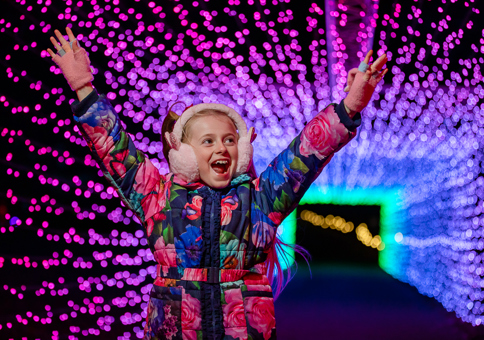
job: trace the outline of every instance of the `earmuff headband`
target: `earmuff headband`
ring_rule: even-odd
[[[236,176],[246,173],[252,160],[253,150],[251,143],[251,137],[248,133],[246,124],[240,115],[233,109],[223,104],[218,104],[210,103],[208,104],[200,104],[190,107],[184,111],[180,118],[176,122],[172,133],[166,132],[164,137],[167,141],[171,148],[168,155],[170,164],[170,170],[176,175],[184,180],[188,183],[196,181],[200,179],[199,170],[195,154],[192,147],[188,144],[181,142],[182,138],[183,128],[187,121],[197,113],[204,110],[213,110],[225,113],[234,123],[239,133],[238,148],[238,154],[237,167],[235,175]]]

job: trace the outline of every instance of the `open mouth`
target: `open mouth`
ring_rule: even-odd
[[[218,175],[223,175],[227,173],[229,169],[230,165],[230,161],[228,160],[218,160],[210,164],[215,173],[220,174]]]

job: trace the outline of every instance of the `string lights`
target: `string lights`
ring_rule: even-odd
[[[343,233],[348,233],[354,230],[354,224],[350,222],[339,216],[328,215],[325,217],[317,214],[313,212],[307,210],[303,210],[300,216],[302,220],[310,222],[316,226],[320,226],[324,229],[331,228],[342,232]],[[357,239],[362,242],[366,246],[375,248],[379,251],[383,250],[385,246],[380,236],[378,235],[373,236],[365,223],[360,223],[357,227],[355,231]]]
[[[325,217],[317,214],[308,210],[303,210],[300,216],[302,220],[311,222],[314,226],[320,226],[324,229],[330,228],[335,229],[344,233],[348,233],[354,230],[354,224],[351,222],[347,222],[343,217],[337,216],[329,215]]]

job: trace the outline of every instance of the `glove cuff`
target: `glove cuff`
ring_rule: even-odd
[[[94,78],[90,66],[90,61],[84,48],[80,48],[75,54],[72,50],[67,52],[61,57],[58,53],[54,56],[53,60],[61,69],[63,74],[66,79],[72,90],[77,90],[81,88],[87,84],[93,81]]]
[[[349,109],[353,111],[360,112],[366,107],[369,102],[378,82],[376,78],[372,77],[368,80],[364,80],[365,73],[359,72],[355,75],[355,78],[348,95],[344,100],[344,102]]]

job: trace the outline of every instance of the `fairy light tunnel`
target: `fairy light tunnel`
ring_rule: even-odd
[[[369,48],[388,54],[390,72],[375,92],[372,103],[363,112],[364,119],[357,138],[336,155],[301,203],[376,204],[381,206],[381,237],[386,247],[379,254],[379,265],[394,277],[417,287],[421,293],[435,298],[465,321],[479,326],[483,320],[483,275],[484,180],[481,175],[484,132],[484,93],[482,71],[484,48],[482,15],[476,1],[384,2],[365,0],[349,2],[327,0],[323,8],[312,2],[295,3],[289,0],[229,0],[224,7],[209,1],[177,2],[153,2],[106,0],[52,2],[51,0],[2,2],[0,33],[5,46],[0,55],[3,67],[0,101],[3,119],[0,124],[2,176],[0,211],[0,271],[2,275],[1,297],[13,307],[0,318],[1,338],[17,334],[30,336],[32,326],[55,339],[67,333],[69,339],[91,338],[113,331],[118,339],[142,338],[147,299],[156,267],[136,217],[116,200],[117,193],[105,183],[69,113],[73,95],[45,50],[54,28],[71,25],[93,60],[97,88],[111,99],[140,150],[145,151],[162,173],[169,169],[162,155],[161,124],[169,106],[177,100],[190,104],[219,101],[244,114],[248,127],[254,126],[259,135],[255,143],[255,164],[259,171],[301,131],[307,121],[326,105],[343,98],[347,71],[358,63]],[[280,229],[287,242],[293,240],[296,218],[290,215]]]

